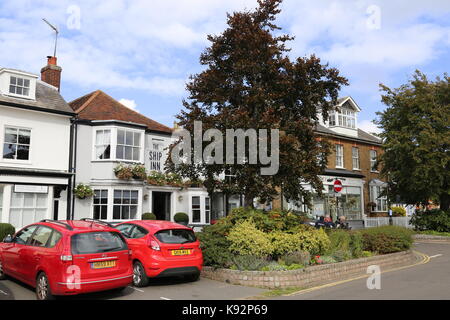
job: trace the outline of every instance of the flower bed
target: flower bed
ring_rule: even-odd
[[[306,288],[311,287],[329,282],[346,279],[367,274],[367,268],[372,265],[376,265],[380,267],[382,271],[388,269],[400,266],[410,265],[420,261],[421,257],[408,250],[408,251],[365,258],[356,259],[338,263],[326,264],[307,267],[302,269],[287,271],[245,271],[226,269],[215,269],[211,267],[204,267],[202,271],[202,276],[209,279],[220,281],[232,284],[264,288],[271,289],[297,287]]]

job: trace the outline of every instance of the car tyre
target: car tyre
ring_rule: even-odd
[[[55,298],[51,292],[50,286],[48,278],[45,273],[41,272],[38,276],[36,282],[36,294],[37,300],[54,300]]]
[[[144,287],[148,285],[149,279],[141,262],[137,261],[133,263],[133,285],[136,287]]]
[[[0,280],[5,280],[6,278],[6,274],[4,273],[3,268],[2,262],[0,259]]]
[[[186,279],[191,282],[195,282],[199,280],[200,278],[200,272],[186,276]]]

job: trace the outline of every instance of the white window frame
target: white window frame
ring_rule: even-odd
[[[198,192],[198,193],[193,192],[189,194],[189,210],[190,224],[195,225],[207,225],[208,223],[206,217],[206,198],[210,198],[210,215],[212,211],[212,200],[209,196],[202,192],[202,193]],[[193,197],[199,197],[200,199],[200,221],[196,222],[194,222],[193,208]]]
[[[1,163],[2,162],[12,163],[23,164],[31,164],[32,162],[32,152],[33,138],[32,140],[33,134],[33,128],[27,127],[23,127],[12,125],[5,124],[2,129],[4,129],[3,130],[0,143],[1,143],[1,148],[2,154],[0,158]],[[22,130],[26,130],[30,131],[29,155],[28,160],[12,159],[4,158],[3,151],[4,146],[5,142],[6,131],[9,127],[11,129]]]
[[[383,191],[383,187],[379,185],[370,185],[370,200],[376,204],[375,210],[371,211],[374,212],[387,212],[387,196],[384,196],[380,197],[380,195]]]
[[[126,186],[120,187],[119,186],[115,187],[107,187],[99,185],[90,187],[94,190],[108,190],[107,207],[107,217],[106,221],[113,222],[121,222],[126,221],[141,220],[142,210],[143,201],[142,196],[143,193],[142,188]],[[114,201],[114,190],[138,191],[138,201],[136,219],[128,219],[124,220],[120,219],[113,219]],[[90,215],[92,219],[94,216],[94,199],[92,196],[91,202]]]
[[[16,229],[21,228],[27,224],[23,224],[23,210],[33,210],[33,222],[37,221],[36,216],[36,210],[42,210],[44,219],[49,218],[52,206],[53,198],[52,194],[54,189],[50,186],[47,193],[41,193],[46,195],[46,200],[45,207],[37,207],[37,194],[39,193],[35,193],[17,192],[20,194],[33,194],[33,207],[25,207],[24,202],[26,198],[22,198],[21,204],[17,206],[18,205],[13,204],[13,195],[17,193],[11,190],[11,196],[9,209],[8,216],[9,221],[11,221],[10,217],[13,211],[20,211],[20,226],[16,226]]]
[[[360,163],[360,151],[358,147],[353,146],[352,149],[352,162],[353,170],[361,170]],[[355,160],[357,164],[357,166],[355,166],[355,165]],[[355,151],[356,149],[356,154],[355,154],[354,150]]]
[[[340,112],[338,111],[330,113],[330,118],[329,125],[333,127],[337,126],[340,127],[351,129],[356,129],[357,119],[356,112],[353,110],[346,108],[342,108],[341,106],[341,110]]]
[[[97,188],[92,190],[95,192],[100,192],[100,203],[98,204],[94,204],[95,196],[94,194],[92,202],[92,216],[94,219],[98,219],[102,220],[101,214],[101,210],[99,218],[96,218],[95,215],[95,207],[102,207],[106,206],[106,221],[108,218],[109,208],[110,200],[109,202],[109,197],[110,191],[107,189],[109,188]],[[101,201],[101,199],[105,199],[101,197],[101,193],[104,192],[105,190],[107,194],[106,199],[106,204],[102,204]]]
[[[369,151],[370,169],[371,173],[372,172],[378,173],[379,172],[376,168],[374,171],[374,168],[377,163],[378,158],[378,154],[377,150],[373,150],[373,149]],[[373,152],[375,155],[375,159],[373,159]]]
[[[345,166],[344,159],[344,145],[342,144],[336,144],[335,151],[336,160],[335,158],[336,164],[335,168],[341,168],[342,170]],[[338,164],[338,160],[340,157],[342,166]]]
[[[10,75],[8,83],[8,90],[7,88],[8,95],[19,97],[30,98],[32,89],[31,82],[32,80],[28,78],[20,76],[14,75]],[[21,88],[23,90],[28,90],[28,94],[22,94],[16,93],[17,89],[17,88]],[[24,86],[25,85],[20,85],[18,83],[19,79],[23,81],[23,84],[27,81],[28,81],[28,87]],[[16,78],[16,84],[11,84],[12,78]],[[15,87],[15,92],[11,92],[11,87]]]
[[[92,133],[92,151],[91,162],[113,162],[136,163],[144,163],[145,145],[145,130],[118,126],[94,126]],[[129,131],[135,133],[140,133],[141,139],[139,149],[139,160],[129,160],[119,159],[116,157],[118,130]],[[111,130],[111,144],[110,159],[96,159],[96,143],[97,131],[103,131],[105,130]]]
[[[96,161],[107,160],[111,160],[112,156],[112,130],[110,129],[105,129],[107,128],[103,129],[96,129],[94,132],[94,158]],[[102,142],[101,144],[97,144],[97,136],[99,132],[103,132],[103,134],[104,134],[108,131],[109,131],[109,141],[110,151],[110,155],[108,159],[101,159],[97,157],[97,148],[107,146],[107,144],[105,144],[105,141],[103,141]],[[104,135],[103,136],[103,140],[104,140],[104,136]]]

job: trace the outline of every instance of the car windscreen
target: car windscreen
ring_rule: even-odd
[[[90,254],[110,252],[128,250],[127,244],[120,235],[116,232],[90,232],[88,233],[82,233],[74,235],[71,237],[72,254],[76,255],[79,254]]]
[[[155,232],[155,237],[162,243],[171,244],[175,244],[192,243],[196,241],[196,237],[193,231],[184,229],[171,229],[169,230],[163,230],[156,233]]]

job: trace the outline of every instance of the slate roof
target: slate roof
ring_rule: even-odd
[[[148,130],[170,134],[172,133],[172,129],[149,118],[125,106],[99,89],[75,100],[69,103],[70,107],[78,114],[79,119],[86,120],[100,120],[121,121],[145,125]]]
[[[357,137],[349,136],[338,133],[331,130],[317,123],[316,128],[316,132],[336,137],[344,139],[350,139],[348,140],[356,139],[360,141],[371,143],[382,144],[382,140],[381,139],[370,134],[360,129],[357,129],[358,133]]]
[[[73,111],[58,91],[57,89],[39,80],[36,80],[36,95],[35,100],[17,98],[4,95],[0,94],[0,104],[11,105],[15,105],[22,106],[25,108],[29,107],[31,109],[35,108],[44,109],[51,111],[73,114]]]

